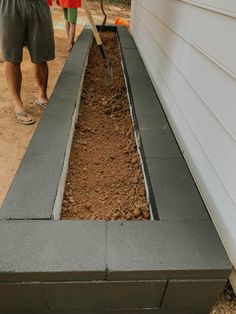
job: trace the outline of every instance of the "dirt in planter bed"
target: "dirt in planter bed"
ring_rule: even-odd
[[[62,219],[92,219],[111,220],[124,219],[128,220],[139,219],[149,219],[150,215],[146,198],[143,175],[137,150],[123,73],[120,61],[120,54],[115,33],[110,32],[102,34],[102,38],[113,67],[113,85],[104,85],[105,75],[104,65],[95,42],[91,47],[88,66],[86,71],[79,116],[75,131],[70,159],[62,210]]]

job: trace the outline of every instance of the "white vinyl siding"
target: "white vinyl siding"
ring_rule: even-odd
[[[218,231],[232,261],[236,267],[236,0],[132,0],[131,29],[132,34],[155,87],[161,100],[168,118],[189,166]]]

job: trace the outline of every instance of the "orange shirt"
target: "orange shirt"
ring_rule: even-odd
[[[80,8],[81,6],[81,0],[59,0],[60,6],[63,8]]]

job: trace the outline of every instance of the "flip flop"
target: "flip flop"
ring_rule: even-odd
[[[35,104],[41,108],[41,109],[45,109],[47,105],[47,102],[41,102],[38,100],[36,100]]]
[[[26,125],[30,125],[35,123],[35,121],[33,117],[28,113],[30,112],[25,111],[23,112],[16,112],[15,114],[18,121],[19,122],[22,124]]]

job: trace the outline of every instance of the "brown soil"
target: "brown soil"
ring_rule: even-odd
[[[120,60],[119,50],[115,33],[103,33],[103,41],[113,68],[113,83],[109,85],[105,84],[105,67],[97,47],[94,42],[90,52],[89,62],[86,72],[79,117],[75,132],[70,161],[70,165],[67,180],[63,204],[62,219],[99,219],[104,220],[129,219],[149,219],[149,214],[139,156],[137,151],[124,78]]]

